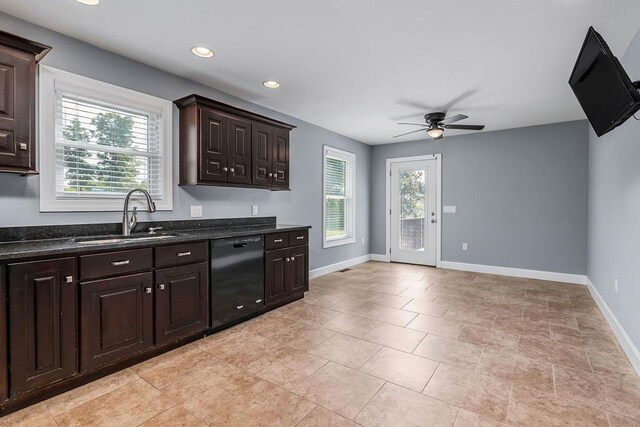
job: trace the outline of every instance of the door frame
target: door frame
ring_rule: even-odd
[[[391,217],[390,213],[391,205],[391,164],[393,163],[414,161],[435,160],[436,164],[436,240],[435,246],[436,250],[436,263],[435,267],[439,268],[441,264],[441,235],[442,231],[441,226],[442,184],[442,153],[438,153],[434,155],[424,155],[407,157],[393,158],[386,159],[386,171],[385,210],[386,238],[385,261],[390,262],[391,258],[390,254],[391,230]]]

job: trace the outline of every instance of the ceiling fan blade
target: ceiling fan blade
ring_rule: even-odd
[[[402,122],[400,123],[396,123],[399,125],[414,125],[419,126],[428,127],[428,125],[423,123],[422,124],[416,123],[406,123]]]
[[[445,129],[462,130],[483,130],[485,126],[483,125],[445,125],[444,127]]]
[[[411,134],[418,132],[426,132],[426,129],[420,129],[416,130],[409,132],[393,136],[393,138],[395,138]]]
[[[443,124],[448,124],[460,121],[468,118],[469,117],[463,114],[457,114],[449,117],[447,117],[440,122]]]

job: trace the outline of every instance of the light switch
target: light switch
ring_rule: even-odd
[[[443,206],[443,213],[456,213],[456,206]]]
[[[203,211],[202,206],[193,206],[192,204],[191,208],[191,212],[190,216],[193,218],[199,218],[203,216]]]
[[[468,249],[468,245],[467,243],[463,243],[462,245],[462,249],[463,251],[467,251]]]
[[[258,206],[256,205],[252,205],[252,214],[253,216],[257,216],[258,214]]]

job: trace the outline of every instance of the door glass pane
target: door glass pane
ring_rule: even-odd
[[[426,170],[401,170],[399,174],[400,188],[400,240],[399,247],[404,250],[421,251],[425,251],[425,184]]]

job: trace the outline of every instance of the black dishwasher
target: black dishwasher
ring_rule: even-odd
[[[211,327],[215,328],[254,314],[264,308],[264,261],[263,238],[262,234],[243,237],[212,240],[211,247]]]

